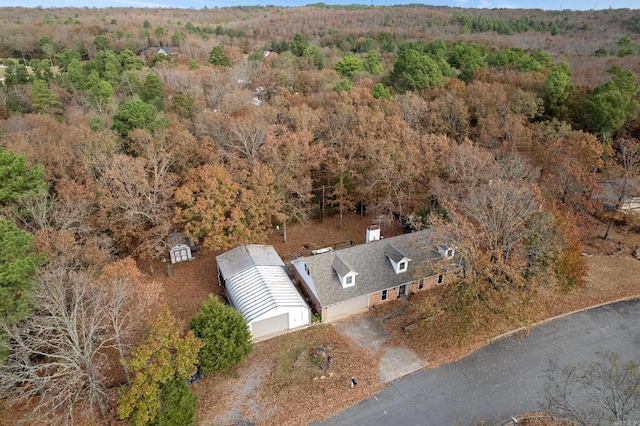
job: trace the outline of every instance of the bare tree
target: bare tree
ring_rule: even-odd
[[[467,144],[463,144],[454,148],[453,154],[448,161],[446,167],[449,177],[449,184],[437,187],[439,197],[452,213],[457,212],[469,220],[476,230],[473,238],[480,250],[490,253],[494,260],[500,259],[507,264],[513,252],[525,250],[526,242],[529,237],[540,231],[539,226],[541,219],[542,198],[536,185],[531,183],[531,167],[519,157],[514,155],[501,158],[496,161],[486,150]]]
[[[460,183],[463,188],[468,188],[488,181],[489,177],[495,166],[493,155],[488,151],[475,146],[468,140],[461,144],[453,146],[451,155],[447,158],[446,170],[452,183]]]
[[[571,418],[581,425],[636,425],[640,419],[640,368],[634,361],[625,361],[619,354],[608,352],[597,353],[597,359],[589,363],[574,365],[567,365],[560,370],[557,365],[552,364],[547,373],[548,379],[543,392],[543,400],[540,404],[544,409],[565,417]]]
[[[234,120],[230,125],[229,131],[230,139],[224,144],[223,148],[237,154],[242,158],[246,159],[253,165],[257,152],[264,143],[267,137],[266,127],[261,120],[254,116],[249,116],[238,120]]]
[[[35,299],[37,308],[33,315],[12,327],[3,326],[8,339],[2,342],[3,350],[10,354],[0,366],[0,392],[12,404],[27,401],[33,402],[33,410],[29,419],[50,423],[73,424],[74,414],[92,412],[97,407],[103,417],[108,412],[108,400],[105,390],[105,369],[107,365],[109,352],[114,349],[122,356],[125,350],[124,344],[129,328],[129,309],[130,296],[125,282],[119,281],[98,285],[91,274],[66,268],[42,271]]]
[[[612,190],[615,204],[613,213],[610,219],[606,230],[603,239],[607,239],[615,218],[615,214],[619,212],[625,199],[629,195],[634,179],[637,179],[640,174],[640,142],[633,140],[623,139],[618,142],[618,147],[617,158],[618,166],[621,170],[621,177],[608,182]]]

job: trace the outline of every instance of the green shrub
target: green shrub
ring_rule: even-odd
[[[173,426],[178,425],[185,426],[194,425],[196,420],[197,397],[191,393],[189,386],[185,380],[176,379],[164,385],[161,396],[161,402],[162,406],[158,415],[152,423],[155,426]]]
[[[334,87],[333,90],[338,93],[342,92],[343,91],[349,91],[353,88],[353,84],[350,80],[346,79],[341,79],[343,80],[338,81]]]
[[[204,341],[205,345],[200,351],[198,357],[200,367],[203,373],[210,374],[229,370],[246,358],[252,352],[251,335],[247,324],[241,313],[229,306],[224,304],[211,295],[208,300],[204,302],[202,308],[191,321],[190,326],[196,336]]]

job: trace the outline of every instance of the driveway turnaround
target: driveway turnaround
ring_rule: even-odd
[[[324,425],[419,425],[423,426],[472,425],[477,421],[485,421],[487,425],[502,425],[508,422],[512,415],[538,410],[547,371],[552,360],[560,367],[594,360],[596,352],[606,350],[620,354],[625,359],[640,363],[640,301],[625,301],[581,312],[535,327],[525,336],[514,336],[492,343],[460,361],[429,370],[423,370],[391,383],[380,393],[319,424]]]

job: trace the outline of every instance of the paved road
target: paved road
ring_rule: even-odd
[[[476,420],[485,420],[488,425],[505,423],[513,414],[539,410],[538,404],[550,361],[554,361],[560,366],[570,363],[592,361],[597,351],[606,350],[617,352],[624,358],[640,362],[640,302],[629,300],[579,313],[533,328],[529,336],[507,338],[487,346],[460,361],[437,368],[418,372],[392,383],[377,395],[352,407],[318,425],[415,425],[426,426],[471,425]]]

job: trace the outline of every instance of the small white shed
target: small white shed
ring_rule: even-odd
[[[174,233],[169,236],[168,242],[170,247],[169,251],[171,263],[173,264],[184,261],[192,260],[192,244],[189,238],[185,235],[181,233]]]
[[[310,310],[284,269],[284,263],[272,246],[264,245],[248,244],[237,247],[216,257],[220,283],[223,287],[229,301],[233,307],[242,313],[249,326],[254,341],[278,335],[293,329],[311,324],[311,315]]]
[[[191,248],[185,244],[179,244],[172,247],[170,250],[171,263],[173,264],[184,261],[191,260],[192,258]]]

